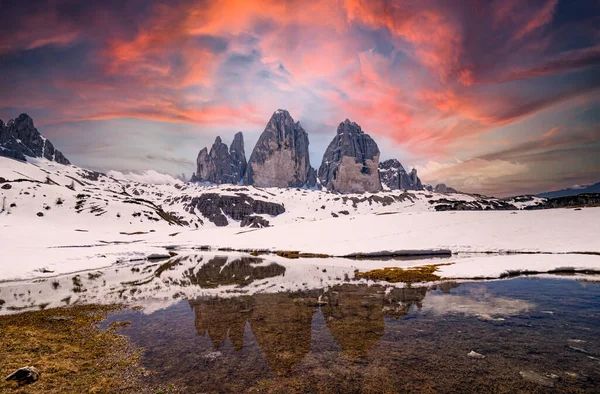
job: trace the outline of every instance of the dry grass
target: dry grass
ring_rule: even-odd
[[[44,310],[13,315],[0,316],[0,377],[0,392],[7,393],[109,393],[158,392],[144,385],[141,378],[146,372],[138,366],[139,352],[132,348],[126,338],[115,333],[117,324],[107,330],[98,329],[97,325],[108,313],[118,310],[121,306],[110,306],[84,305],[71,307]],[[3,378],[15,370],[26,365],[35,366],[41,373],[39,381],[29,385],[20,386],[14,382],[6,382]]]
[[[355,272],[355,278],[360,279],[368,279],[376,281],[385,281],[393,283],[401,282],[406,283],[428,282],[440,280],[441,278],[435,274],[440,266],[445,266],[455,264],[453,263],[444,263],[440,264],[434,264],[408,268],[388,267],[381,269],[377,269],[365,272]]]
[[[326,254],[304,253],[302,253],[298,251],[275,251],[276,255],[282,257],[291,259],[306,258],[328,258],[332,256],[330,256]]]

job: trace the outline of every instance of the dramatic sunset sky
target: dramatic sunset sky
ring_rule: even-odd
[[[461,190],[501,196],[542,191],[600,181],[600,2],[596,0],[334,0],[330,1],[186,0],[160,1],[126,0],[0,0],[0,119],[7,120],[25,112],[32,116],[36,125],[75,165],[102,170],[141,171],[148,169],[191,176],[198,151],[219,136],[228,144],[236,131],[244,131],[247,157],[274,110],[285,107],[309,134],[311,162],[316,168],[339,123],[348,118],[360,124],[378,143],[382,159],[397,158],[407,167],[416,166],[424,183],[444,182]]]

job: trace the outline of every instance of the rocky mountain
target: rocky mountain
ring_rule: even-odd
[[[459,192],[455,189],[451,187],[448,187],[446,184],[442,183],[437,185],[436,185],[434,189],[432,190],[438,193],[457,193]]]
[[[418,178],[416,169],[413,169],[409,175],[400,162],[395,159],[390,159],[383,162],[379,163],[378,170],[381,183],[391,190],[423,190],[424,188],[419,178]]]
[[[201,150],[197,158],[197,170],[193,175],[191,181],[209,182],[216,184],[238,184],[243,178],[245,174],[247,165],[244,148],[243,133],[237,132],[229,149],[222,141],[221,138],[217,137],[209,152],[206,147]]]
[[[26,157],[44,158],[62,164],[70,164],[69,160],[59,151],[53,145],[50,141],[41,135],[34,125],[32,118],[26,114],[22,114],[15,119],[9,120],[6,124],[0,119],[0,156],[10,157],[19,160],[26,161]]]
[[[325,152],[318,174],[320,182],[327,190],[345,193],[375,192],[382,189],[378,169],[380,152],[376,143],[368,134],[364,133],[359,125],[347,119],[338,126],[337,133]]]
[[[574,196],[584,193],[600,193],[600,181],[598,183],[576,187],[574,187],[558,190],[537,194],[538,197],[551,198]]]
[[[314,186],[311,171],[308,147],[309,147],[308,135],[299,122],[295,122],[288,111],[280,109],[274,112],[265,129],[259,138],[251,154],[246,173],[246,184],[261,187],[291,187]]]

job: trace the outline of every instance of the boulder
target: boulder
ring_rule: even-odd
[[[248,163],[245,183],[259,187],[302,187],[306,185],[310,174],[309,146],[308,135],[299,122],[295,122],[288,111],[280,109],[274,112],[265,129],[259,138],[253,150]]]
[[[19,369],[12,373],[6,377],[6,381],[15,381],[20,384],[30,384],[38,380],[40,376],[39,371],[35,367],[31,366],[27,366]]]
[[[368,134],[364,133],[359,125],[347,119],[338,126],[337,133],[325,152],[321,165],[318,171],[318,177],[321,184],[329,190],[344,193],[376,192],[382,189],[379,177],[378,167],[380,153],[376,143]]]

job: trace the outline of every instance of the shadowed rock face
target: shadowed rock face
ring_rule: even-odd
[[[62,164],[70,164],[69,160],[65,158],[61,152],[55,149],[53,145],[49,140],[42,136],[34,126],[33,120],[26,114],[21,114],[18,118],[8,121],[5,125],[0,119],[0,156],[4,156],[26,161],[26,156],[33,157],[44,158]]]
[[[223,184],[225,183],[238,184],[244,175],[247,167],[245,156],[243,137],[242,133],[238,132],[235,136],[230,149],[222,141],[220,137],[217,137],[210,150],[203,148],[199,153],[197,160],[197,170],[191,181],[211,182],[217,184]]]
[[[307,184],[310,177],[310,164],[308,148],[309,144],[307,132],[301,127],[300,122],[295,122],[288,111],[279,109],[273,114],[265,129],[259,138],[253,150],[248,163],[246,178],[246,183],[260,187],[301,187]]]
[[[382,189],[379,178],[378,167],[380,153],[376,143],[370,136],[363,132],[359,125],[347,119],[337,128],[337,134],[326,150],[318,174],[321,184],[329,190],[344,193],[376,192]]]
[[[391,190],[396,190],[400,189],[407,190],[422,190],[423,186],[419,178],[418,178],[416,169],[413,169],[409,175],[400,162],[395,159],[390,159],[380,163],[378,168],[380,180],[382,184],[386,186]]]
[[[285,209],[283,205],[261,200],[256,200],[242,193],[237,193],[237,196],[232,196],[222,195],[215,193],[207,193],[197,197],[193,197],[190,201],[185,203],[184,207],[189,212],[194,214],[196,209],[206,218],[218,226],[227,226],[229,223],[227,216],[235,220],[247,223],[244,219],[255,214],[264,214],[274,216],[284,213]]]
[[[229,154],[231,158],[232,172],[236,184],[242,181],[246,173],[247,167],[247,163],[244,146],[244,141],[242,131],[235,134],[232,144],[230,145]]]

